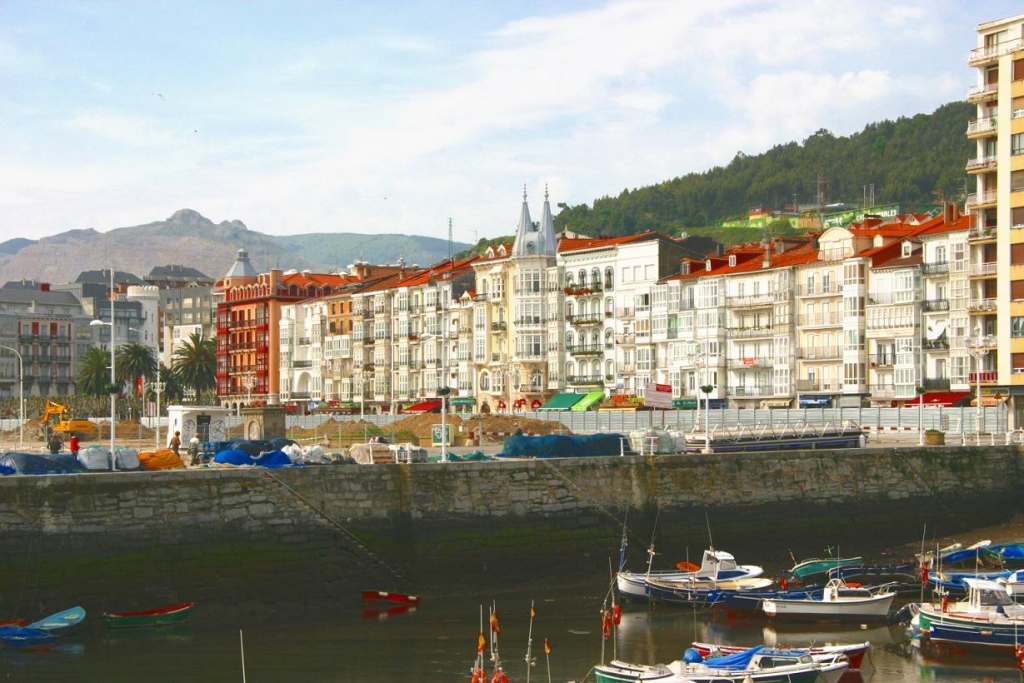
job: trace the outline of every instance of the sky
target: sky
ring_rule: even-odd
[[[34,239],[76,229],[107,230],[167,219],[177,209],[192,208],[215,222],[240,219],[248,228],[273,235],[339,232],[447,236],[450,218],[455,241],[470,242],[514,233],[525,189],[535,219],[547,191],[555,214],[560,203],[574,206],[728,163],[738,152],[753,155],[824,129],[850,136],[872,122],[931,112],[947,102],[962,100],[978,77],[966,60],[976,43],[975,25],[1024,13],[1020,0],[775,0],[664,0],[481,0],[91,1],[0,0],[0,242],[21,236]]]

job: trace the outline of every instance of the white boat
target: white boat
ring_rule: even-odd
[[[757,646],[741,652],[705,660],[695,649],[688,649],[683,659],[664,664],[646,665],[629,663],[618,660],[593,667],[596,683],[657,682],[666,683],[836,683],[849,668],[849,661],[844,654],[821,655],[819,659],[806,653]]]
[[[763,574],[763,568],[755,565],[739,565],[731,553],[711,548],[704,551],[701,566],[695,571],[668,570],[652,572],[650,568],[653,552],[649,551],[648,571],[644,573],[619,571],[616,576],[617,589],[621,595],[634,598],[647,598],[649,590],[648,579],[655,579],[663,584],[677,582],[682,586],[691,587],[695,585],[713,587],[717,582],[758,577]]]
[[[885,618],[897,593],[888,586],[882,586],[870,589],[856,585],[850,585],[841,579],[832,579],[826,584],[821,597],[795,598],[766,598],[762,603],[762,609],[770,618],[784,618],[826,620]]]

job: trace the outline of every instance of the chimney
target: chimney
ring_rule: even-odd
[[[40,291],[42,291],[46,292],[51,291],[51,287],[50,283],[46,282],[43,282],[39,284],[39,286]]]
[[[771,268],[771,243],[766,241],[763,246],[764,246],[764,255],[763,259],[762,268],[765,269]]]

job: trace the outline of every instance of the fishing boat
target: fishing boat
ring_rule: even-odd
[[[420,602],[420,596],[414,595],[381,591],[368,591],[362,591],[362,597],[364,601],[371,602],[376,602],[380,601],[408,605],[418,605]]]
[[[649,580],[654,579],[662,589],[673,584],[681,588],[698,586],[710,588],[723,581],[727,581],[760,577],[764,571],[762,567],[754,565],[739,565],[733,555],[724,551],[710,548],[704,551],[701,564],[695,571],[682,571],[678,570],[654,572],[650,571],[650,562],[653,557],[653,552],[649,551],[648,572],[642,573],[619,571],[616,575],[616,582],[619,593],[625,597],[646,600],[649,596]]]
[[[640,665],[616,660],[594,667],[596,683],[616,683],[657,681],[661,683],[765,683],[836,683],[849,668],[849,662],[845,655],[839,653],[816,659],[809,654],[795,654],[790,650],[780,650],[760,645],[730,655],[705,659],[694,649],[687,649],[683,659],[666,664]]]
[[[44,649],[49,647],[60,639],[60,634],[26,627],[9,627],[4,632],[0,633],[0,643],[5,647],[15,649]]]
[[[820,620],[831,620],[885,618],[897,593],[886,585],[870,588],[847,583],[841,579],[831,579],[825,586],[821,597],[796,599],[784,598],[769,598],[762,601],[762,609],[771,618],[786,618]]]
[[[148,610],[128,612],[108,612],[101,615],[102,623],[109,628],[123,628],[154,627],[177,624],[187,621],[191,616],[195,603],[191,602],[182,603]]]
[[[775,650],[784,651],[795,656],[808,654],[816,658],[820,657],[830,661],[837,654],[845,655],[848,660],[848,671],[860,671],[864,658],[870,646],[870,641],[863,642],[839,645],[830,645],[803,647],[788,647],[772,646]],[[736,654],[750,648],[745,646],[733,646],[714,643],[694,642],[690,646],[705,658]]]
[[[719,589],[714,589],[709,592],[708,601],[715,615],[728,619],[743,618],[748,618],[762,611],[762,603],[765,599],[778,598],[804,599],[822,595],[822,588],[809,590],[748,590],[742,591]]]
[[[997,628],[984,624],[970,624],[936,621],[930,623],[927,632],[923,632],[921,638],[921,648],[935,648],[953,652],[1000,653],[1017,654],[1019,648],[1024,647],[1024,623],[1013,629]]]
[[[826,558],[815,558],[799,561],[794,560],[794,566],[787,571],[787,576],[792,580],[805,585],[811,585],[817,582],[818,585],[827,580],[829,571],[838,567],[863,566],[863,557],[858,556],[847,558],[834,557],[830,556]],[[831,552],[831,547],[827,551]]]
[[[652,578],[647,580],[648,596],[652,602],[697,606],[711,606],[721,593],[720,591],[729,591],[733,593],[758,592],[766,590],[773,585],[773,581],[765,577],[752,577],[720,581],[709,581],[685,579],[669,581]]]
[[[851,565],[831,568],[827,573],[828,578],[839,578],[849,583],[858,583],[862,585],[876,585],[885,584],[890,585],[899,592],[907,592],[919,589],[920,585],[921,574],[916,563],[912,560],[903,563],[892,565]]]
[[[1015,542],[1013,543],[1008,543],[989,545],[982,550],[986,560],[1001,568],[1014,570],[1024,568],[1024,543]]]

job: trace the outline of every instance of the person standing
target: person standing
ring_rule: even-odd
[[[169,444],[170,449],[175,453],[173,454],[180,456],[179,452],[181,443],[180,435],[180,431],[175,431],[173,436],[170,441]]]
[[[76,433],[72,433],[69,443],[70,452],[73,456],[77,458],[79,451],[80,447],[79,440]]]
[[[200,446],[200,434],[196,432],[190,440],[188,446],[188,451],[190,458],[190,464],[194,466],[201,464],[199,452]]]
[[[63,443],[59,435],[55,431],[51,437],[48,443],[49,452],[52,454],[57,454],[61,452],[63,445]]]

